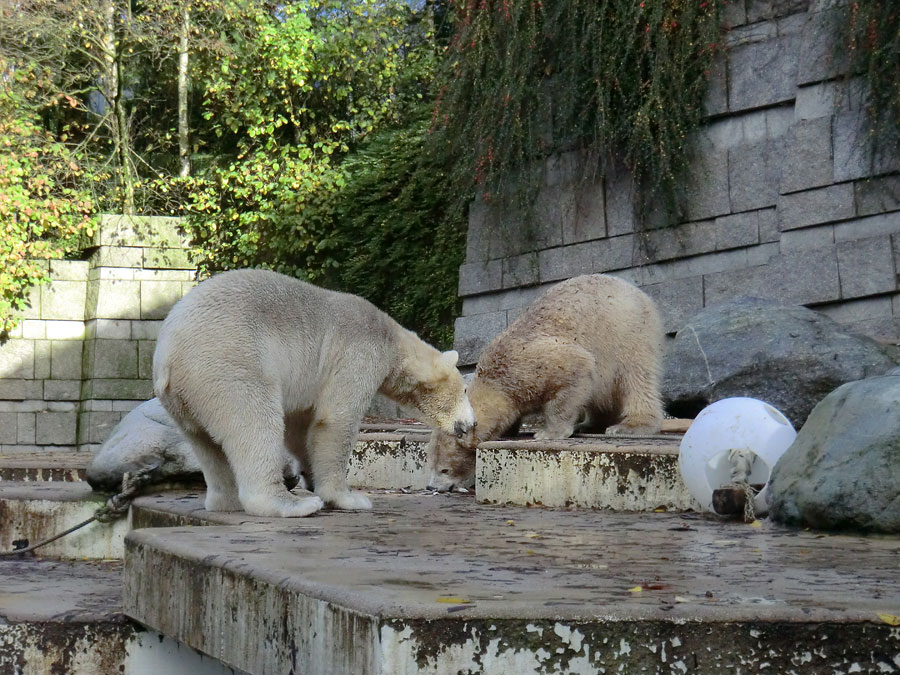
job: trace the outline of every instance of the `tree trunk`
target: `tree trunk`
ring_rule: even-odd
[[[191,171],[188,98],[190,86],[189,71],[189,48],[190,14],[188,8],[183,8],[180,34],[178,58],[178,132],[180,167],[179,176],[184,177],[189,176]]]
[[[126,113],[123,100],[120,54],[116,32],[116,21],[117,3],[113,0],[105,0],[103,4],[103,47],[106,66],[104,95],[112,110],[112,121],[110,125],[116,158],[119,165],[119,180],[123,190],[123,212],[128,215],[135,214],[135,196],[134,179],[131,162],[131,148]]]

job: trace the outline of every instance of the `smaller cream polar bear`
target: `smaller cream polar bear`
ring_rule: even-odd
[[[153,387],[162,404],[192,445],[207,483],[206,509],[212,511],[243,510],[255,516],[303,517],[327,505],[342,509],[369,509],[372,504],[365,495],[348,489],[348,462],[361,420],[376,391],[420,412],[424,420],[447,434],[463,434],[475,426],[474,414],[466,395],[465,384],[456,367],[457,352],[438,352],[363,298],[327,290],[264,269],[223,272],[199,284],[175,304],[162,325],[153,361]],[[311,478],[315,495],[299,496],[288,491],[283,484],[284,457],[296,458]]]
[[[536,439],[564,439],[572,435],[580,417],[585,416],[584,428],[605,429],[607,434],[651,434],[659,432],[663,418],[659,386],[664,335],[661,320],[654,302],[642,291],[628,282],[611,276],[596,274],[576,277],[560,283],[541,296],[483,350],[468,392],[478,425],[461,439],[438,431],[433,432],[428,448],[431,475],[428,487],[443,491],[474,484],[476,445],[495,438],[517,425],[523,415],[542,411],[545,425],[534,434]]]

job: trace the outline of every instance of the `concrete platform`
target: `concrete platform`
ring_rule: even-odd
[[[678,466],[678,453],[681,436],[658,436],[637,438],[586,435],[559,441],[537,441],[530,439],[505,440],[483,443],[476,452],[476,495],[480,502],[498,504],[539,505],[553,507],[603,508],[629,511],[676,510],[699,510],[700,506],[691,496],[681,478]]]
[[[769,673],[800,674],[894,672],[900,669],[900,629],[885,623],[900,612],[900,539],[845,536],[721,522],[693,514],[576,511],[478,505],[470,495],[375,494],[372,513],[327,512],[302,520],[257,519],[241,514],[207,514],[200,509],[199,496],[140,498],[134,505],[134,523],[181,526],[133,531],[126,540],[124,611],[140,623],[249,673],[408,674],[503,673]]]

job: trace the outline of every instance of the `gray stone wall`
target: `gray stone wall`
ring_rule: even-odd
[[[900,244],[900,168],[897,158],[869,157],[865,148],[865,89],[859,81],[846,77],[832,47],[834,0],[736,0],[727,5],[726,51],[711,71],[707,124],[691,143],[692,164],[684,189],[686,221],[669,228],[649,229],[637,227],[634,215],[637,195],[626,171],[612,169],[603,180],[585,181],[578,152],[548,158],[538,199],[540,216],[536,231],[528,231],[501,211],[476,201],[470,211],[466,259],[460,270],[459,293],[463,300],[462,316],[456,320],[455,344],[463,364],[474,364],[483,346],[506,326],[548,285],[582,273],[606,272],[632,280],[658,301],[668,333],[674,333],[700,308],[738,296],[750,295],[811,306],[871,337],[896,342],[900,336],[900,296],[897,279]]]
[[[195,270],[188,259],[186,239],[178,232],[178,218],[103,216],[86,261],[49,261],[50,283],[32,289],[24,319],[0,347],[0,452],[94,449],[125,413],[152,396],[151,365],[157,331],[169,308],[194,284]]]

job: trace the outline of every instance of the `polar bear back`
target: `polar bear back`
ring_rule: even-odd
[[[196,287],[174,306],[163,324],[154,356],[154,389],[163,392],[172,376],[177,377],[179,386],[209,387],[217,380],[254,381],[261,377],[268,381],[280,383],[285,409],[299,409],[310,406],[316,399],[317,385],[327,379],[336,368],[353,370],[364,388],[377,389],[391,366],[389,355],[395,339],[393,321],[363,298],[327,290],[272,272],[261,270],[239,270],[216,275]]]
[[[554,286],[536,300],[496,339],[482,352],[477,369],[477,376],[502,381],[515,372],[527,373],[532,377],[540,364],[516,364],[516,354],[522,352],[533,355],[533,350],[520,348],[545,339],[553,343],[575,343],[587,350],[595,359],[601,370],[610,374],[615,365],[638,361],[655,370],[659,368],[664,337],[661,318],[653,301],[642,291],[627,281],[607,275],[593,274],[571,278]]]

